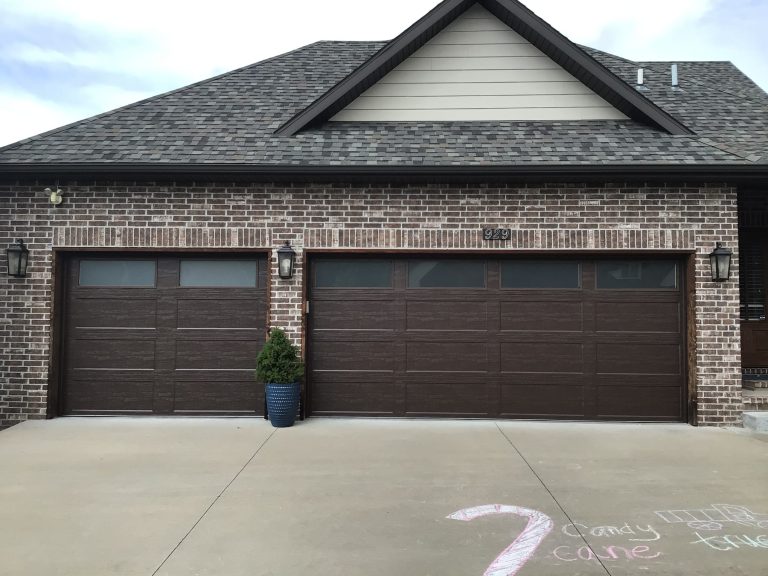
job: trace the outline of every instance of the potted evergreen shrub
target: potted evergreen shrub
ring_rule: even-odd
[[[299,408],[300,388],[300,381],[304,371],[304,367],[296,347],[291,343],[283,329],[276,328],[271,330],[269,337],[265,345],[257,357],[256,377],[260,382],[264,383],[268,416],[273,426],[278,427],[288,427],[293,425]]]

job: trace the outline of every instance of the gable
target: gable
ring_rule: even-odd
[[[608,120],[627,119],[627,117],[537,48],[479,4],[475,4],[341,111],[332,117],[330,121],[453,121]]]

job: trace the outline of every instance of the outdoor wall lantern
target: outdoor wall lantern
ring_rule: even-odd
[[[722,282],[728,280],[730,276],[730,269],[732,253],[730,249],[724,248],[720,242],[716,242],[716,247],[709,255],[712,279],[715,282]]]
[[[28,261],[29,251],[22,239],[18,239],[6,249],[8,276],[21,278],[26,276]]]
[[[279,277],[285,279],[289,279],[293,276],[296,253],[290,245],[290,241],[286,241],[284,245],[277,250],[278,262],[278,269]]]

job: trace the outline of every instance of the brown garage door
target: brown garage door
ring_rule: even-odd
[[[79,255],[68,260],[63,356],[63,412],[67,414],[117,413],[178,414],[254,414],[263,412],[263,391],[254,381],[255,359],[265,339],[267,303],[266,288],[266,262],[263,256],[243,258],[148,256],[97,256]]]
[[[680,262],[673,260],[633,260],[408,259],[319,257],[311,262],[309,406],[313,415],[428,416],[679,421],[684,418],[683,312]]]

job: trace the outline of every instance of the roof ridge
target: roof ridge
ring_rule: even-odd
[[[638,65],[638,62],[615,54],[614,53],[599,49],[589,46],[580,44],[576,44],[579,48],[591,50],[611,57],[615,59],[620,60],[629,64]]]
[[[344,42],[342,41],[316,41],[300,47],[220,74],[159,94],[110,110],[46,131],[0,147],[0,152],[8,151],[37,140],[79,126],[84,125],[99,119],[154,101],[176,94],[180,92],[206,84],[251,68],[256,67],[316,45],[328,42]]]

